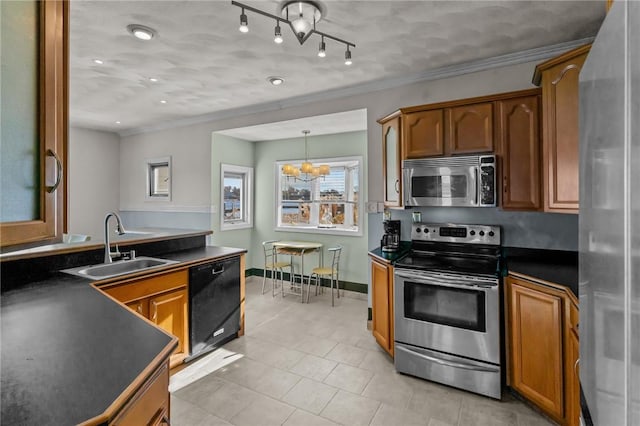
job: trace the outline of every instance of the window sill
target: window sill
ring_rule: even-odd
[[[351,229],[335,227],[304,226],[284,226],[276,226],[274,230],[277,232],[285,232],[308,233],[314,234],[337,235],[357,237],[363,236],[362,229]]]
[[[254,227],[251,223],[244,222],[240,222],[238,223],[232,223],[224,224],[222,225],[220,230],[223,231],[230,231],[244,229],[249,229]]]

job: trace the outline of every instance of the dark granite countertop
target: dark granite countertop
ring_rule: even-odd
[[[0,421],[3,425],[44,424],[66,425],[80,423],[103,413],[171,342],[171,337],[112,300],[91,285],[89,280],[57,272],[44,279],[2,292],[0,303],[1,344],[1,410]],[[243,253],[247,250],[223,247],[200,247],[156,256],[181,262],[170,266],[178,268],[205,261]]]
[[[516,272],[536,278],[558,284],[569,288],[576,297],[578,297],[578,252],[572,251],[545,250],[520,248],[504,247],[503,252],[505,259],[505,266],[506,270]]]
[[[369,254],[385,262],[392,264],[409,252],[411,248],[411,242],[407,241],[401,241],[399,250],[396,252],[383,252],[380,246],[374,249],[369,251]]]

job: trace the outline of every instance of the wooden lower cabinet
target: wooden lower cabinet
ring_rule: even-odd
[[[371,258],[371,280],[372,302],[372,332],[378,344],[393,357],[394,354],[394,325],[393,296],[393,267],[389,264]]]
[[[162,365],[130,400],[123,409],[112,422],[109,422],[110,425],[127,426],[156,425],[169,425],[169,394],[168,390],[169,382],[169,369],[166,361]]]
[[[182,363],[189,353],[188,304],[188,282],[189,278],[188,269],[172,272],[155,274],[151,277],[128,280],[100,286],[101,290],[123,303],[133,311],[148,319],[170,334],[176,336],[179,340],[178,346],[170,358],[170,367],[172,368]]]
[[[574,368],[579,351],[577,327],[572,340],[572,335],[566,332],[571,329],[571,301],[565,290],[549,286],[509,275],[506,280],[508,373],[510,386],[561,425],[577,425],[576,409],[579,417],[579,379]],[[575,304],[573,309],[577,312]]]
[[[166,293],[149,298],[149,318],[158,326],[169,333],[176,336],[185,336],[179,339],[179,343],[174,353],[188,355],[189,350],[186,339],[188,335],[188,319],[187,315],[188,297],[188,292],[186,288]]]
[[[568,338],[566,368],[568,369],[566,390],[567,398],[567,424],[570,426],[580,426],[579,418],[581,414],[580,399],[579,359],[579,352],[578,317],[578,309],[576,305],[570,302],[569,308],[570,312],[571,323],[567,332]]]

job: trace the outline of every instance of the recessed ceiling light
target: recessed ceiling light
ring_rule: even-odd
[[[121,122],[119,121],[115,121],[115,124],[121,124]]]
[[[98,59],[93,59],[93,62],[96,64],[101,65],[105,63],[102,60]]]
[[[139,39],[144,41],[148,41],[155,37],[158,33],[153,29],[143,25],[135,24],[131,24],[126,27],[129,33],[131,33],[135,37]]]
[[[284,78],[276,76],[270,76],[272,77],[268,77],[267,79],[272,85],[277,86],[278,86],[284,83]]]
[[[148,79],[150,80],[148,81],[153,82],[158,82],[158,79],[156,78],[152,78],[154,77]]]
[[[168,102],[165,100],[160,100],[161,105],[162,104],[166,104]]]

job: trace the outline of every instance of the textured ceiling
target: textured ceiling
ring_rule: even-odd
[[[285,41],[280,46],[273,43],[274,21],[248,11],[250,32],[242,35],[238,30],[240,9],[225,1],[112,1],[72,0],[71,6],[70,87],[70,118],[72,125],[119,132],[137,128],[156,125],[200,115],[263,104],[369,82],[408,76],[436,68],[594,36],[604,17],[604,1],[326,1],[327,13],[317,29],[355,43],[352,67],[344,66],[344,46],[327,39],[327,58],[317,58],[318,39],[314,35],[301,47],[289,28],[282,28]],[[159,36],[148,42],[139,41],[127,33],[126,26],[134,22],[154,28]],[[275,14],[278,2],[273,1],[245,1],[250,5]],[[287,82],[277,87],[268,84],[266,78],[273,75],[283,76]],[[92,61],[97,58],[105,62],[101,66]],[[149,81],[150,76],[159,79],[155,84]]]

